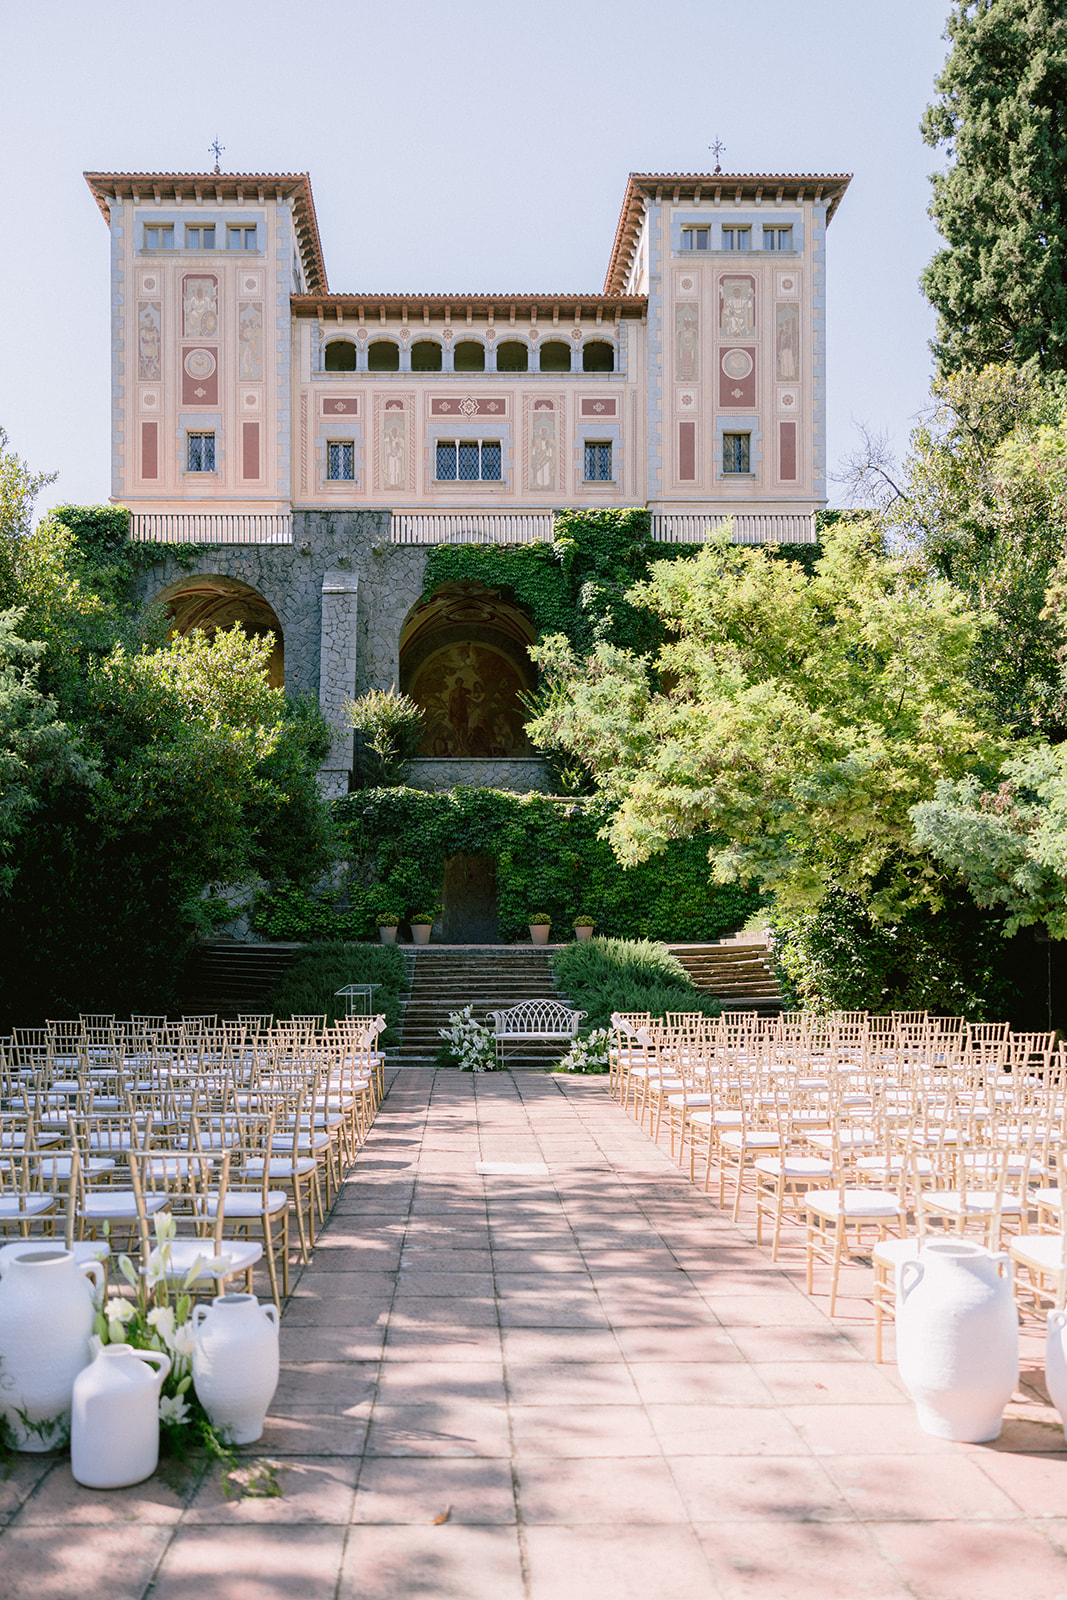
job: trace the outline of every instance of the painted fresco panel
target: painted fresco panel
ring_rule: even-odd
[[[557,489],[558,473],[559,443],[557,436],[557,419],[554,404],[551,400],[541,399],[534,402],[529,418],[529,482],[531,489],[539,491],[553,491]]]
[[[379,412],[378,443],[378,488],[405,492],[409,489],[410,447],[407,408],[404,400],[385,400]]]
[[[422,749],[424,755],[439,757],[504,757],[526,753],[529,747],[524,728],[524,712],[518,696],[526,687],[514,663],[498,650],[481,643],[452,643],[431,654],[416,672],[407,691],[426,714],[427,732]]]
[[[261,305],[255,301],[242,301],[239,305],[238,328],[238,368],[240,378],[251,380],[260,379],[263,375],[263,315]]]
[[[755,329],[756,307],[756,293],[755,278],[748,274],[740,275],[734,274],[721,276],[719,290],[719,319],[720,333],[728,338],[740,338],[752,335]]]
[[[183,278],[183,336],[193,339],[213,339],[218,332],[218,281],[214,275],[188,275]]]
[[[678,476],[680,482],[693,482],[696,477],[696,426],[694,422],[685,421],[678,424]]]
[[[696,302],[679,302],[675,307],[675,379],[680,382],[696,382],[699,377],[699,310]]]
[[[153,381],[161,378],[161,341],[162,337],[161,302],[157,300],[139,301],[138,308],[138,378],[143,381]]]
[[[799,343],[799,306],[794,303],[779,303],[776,307],[776,377],[783,382],[796,382],[800,376]]]

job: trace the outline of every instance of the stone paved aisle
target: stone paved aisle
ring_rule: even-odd
[[[0,1600],[551,1600],[915,1600],[1067,1600],[1067,1461],[1061,1432],[1045,1421],[1011,1420],[996,1447],[943,1444],[919,1433],[892,1366],[874,1367],[865,1328],[833,1325],[797,1286],[797,1259],[778,1269],[685,1180],[606,1095],[604,1081],[401,1071],[282,1322],[283,1376],[264,1443],[251,1453],[280,1463],[284,1497],[226,1502],[216,1481],[159,1481],[114,1495],[77,1489],[66,1466],[22,1457],[0,1489]],[[533,1170],[477,1172],[477,1164]]]

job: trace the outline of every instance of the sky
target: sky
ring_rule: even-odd
[[[0,347],[0,426],[32,469],[59,474],[37,505],[106,503],[110,488],[108,230],[82,177],[83,171],[210,171],[209,143],[221,141],[223,170],[310,173],[330,285],[336,291],[600,291],[629,171],[708,172],[712,141],[724,141],[723,171],[854,174],[828,232],[828,463],[831,474],[857,442],[856,424],[887,434],[899,454],[928,398],[934,318],[917,281],[940,240],[925,211],[941,153],[923,145],[917,126],[945,56],[946,0],[664,0],[449,0],[220,1],[192,9],[137,0],[0,0],[0,172],[5,200],[0,302],[9,308]]]

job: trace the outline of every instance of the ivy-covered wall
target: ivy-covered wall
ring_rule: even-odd
[[[576,915],[593,916],[598,932],[612,937],[702,941],[729,934],[743,925],[761,903],[755,890],[710,884],[705,837],[677,841],[645,864],[624,870],[599,835],[607,819],[607,803],[596,797],[572,799],[463,788],[440,794],[397,788],[362,791],[334,803],[344,849],[345,871],[328,894],[315,898],[290,885],[278,885],[258,902],[254,920],[259,931],[272,938],[370,938],[380,916],[392,914],[401,920],[439,904],[446,862],[455,855],[486,855],[495,859],[500,935],[507,942],[528,938],[528,921],[534,911],[550,914],[557,937],[568,937]]]

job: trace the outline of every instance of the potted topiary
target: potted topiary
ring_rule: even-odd
[[[396,944],[399,917],[390,913],[378,913],[378,927],[379,937],[382,944]]]
[[[551,922],[551,918],[549,914],[542,912],[531,913],[529,925],[532,944],[545,945],[548,941]]]
[[[410,918],[413,944],[418,945],[425,945],[429,943],[433,924],[436,916],[436,912],[423,912],[414,914]]]
[[[592,936],[595,923],[591,916],[581,915],[575,918],[573,925],[576,939],[580,941],[588,941]]]

